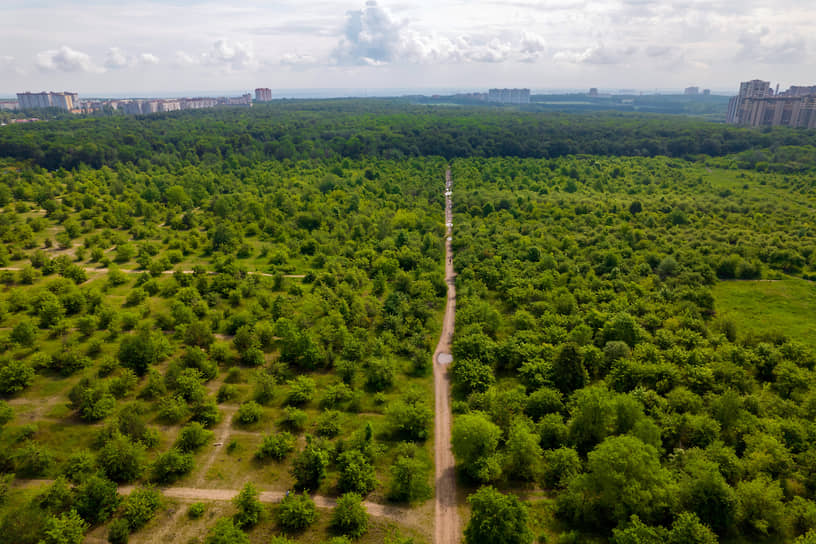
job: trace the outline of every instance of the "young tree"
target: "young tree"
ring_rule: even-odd
[[[293,460],[292,473],[295,478],[295,488],[303,490],[314,490],[319,488],[320,484],[326,475],[326,468],[328,464],[328,453],[313,444],[310,437],[307,437],[307,444],[303,451]]]
[[[367,531],[368,525],[368,514],[364,505],[363,506],[361,496],[355,493],[346,493],[338,499],[332,515],[331,525],[336,531],[356,539],[361,537]]]
[[[493,423],[484,415],[480,413],[469,413],[460,416],[455,420],[452,433],[452,444],[453,452],[457,459],[457,464],[472,478],[478,481],[486,482],[494,480],[500,476],[501,468],[497,452],[498,443],[501,436],[501,429]]]
[[[342,492],[352,492],[364,495],[368,494],[377,484],[373,467],[363,453],[357,450],[349,450],[344,452],[338,457],[337,464],[340,470],[340,475],[338,481],[338,489]]]
[[[531,481],[536,479],[541,470],[542,456],[542,450],[539,444],[539,436],[532,431],[528,422],[523,418],[517,418],[511,426],[505,446],[504,465],[504,471],[511,477],[520,480]]]
[[[259,500],[260,493],[251,483],[247,483],[233,501],[238,511],[233,518],[236,526],[242,529],[250,528],[256,525],[259,521],[263,512],[263,506]]]
[[[304,491],[303,494],[289,494],[284,497],[277,508],[277,519],[278,523],[283,529],[291,531],[301,530],[311,525],[317,518],[318,514],[314,503],[310,497]]]
[[[428,498],[431,494],[431,488],[428,482],[429,471],[427,465],[418,459],[402,455],[397,458],[390,468],[391,478],[392,476],[389,496],[392,500],[408,502],[420,501]]]
[[[472,513],[464,534],[466,544],[479,544],[488,542],[492,544],[533,544],[533,535],[528,526],[528,516],[526,508],[515,495],[503,494],[489,486],[480,488],[476,493],[468,497]]]
[[[53,516],[49,519],[42,539],[39,544],[82,544],[85,531],[89,526],[79,515],[76,510],[70,510],[70,512],[61,514],[59,517]]]
[[[75,490],[75,506],[79,514],[87,521],[93,525],[106,521],[118,507],[120,500],[116,483],[99,475],[95,474],[85,479]]]

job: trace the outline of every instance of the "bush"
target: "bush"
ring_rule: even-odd
[[[431,497],[431,488],[428,482],[429,470],[426,464],[415,458],[404,456],[399,456],[390,468],[391,476],[392,477],[389,495],[390,500],[409,502],[420,501]]]
[[[213,432],[205,429],[199,422],[191,422],[180,430],[175,446],[181,451],[187,453],[196,451],[206,444],[213,436]]]
[[[336,531],[354,538],[359,538],[367,531],[368,525],[368,514],[362,503],[361,497],[355,493],[346,493],[338,499],[332,515],[331,525]]]
[[[4,362],[0,368],[0,393],[7,395],[12,395],[21,391],[29,386],[34,378],[35,372],[31,365],[25,360],[12,359]]]
[[[27,478],[37,478],[45,476],[54,463],[53,455],[48,449],[34,442],[28,442],[20,449],[16,451],[13,457],[14,463],[14,469],[18,477]]]
[[[43,538],[40,540],[40,544],[82,544],[84,537],[84,533],[88,526],[75,510],[71,510],[70,512],[61,514],[59,517],[53,516],[49,519],[46,525]]]
[[[290,406],[284,407],[284,416],[281,423],[285,426],[293,431],[300,432],[305,429],[308,417],[307,413],[303,410]]]
[[[200,502],[196,502],[189,507],[187,515],[191,519],[198,519],[202,517],[205,511],[206,507],[204,503]]]
[[[239,528],[235,526],[231,518],[221,518],[209,532],[205,540],[205,544],[251,544],[248,536]]]
[[[128,542],[130,534],[130,528],[127,520],[120,518],[111,521],[108,527],[108,534],[107,539],[110,544],[125,544]]]
[[[234,522],[237,527],[244,529],[250,528],[256,525],[260,520],[263,510],[263,506],[259,500],[259,491],[250,483],[246,483],[240,493],[232,500],[238,511],[234,516]]]
[[[357,493],[364,495],[370,492],[375,486],[377,482],[375,476],[374,468],[364,454],[357,450],[351,450],[341,453],[337,460],[337,464],[340,471],[340,475],[338,481],[338,489],[342,492],[350,492]]]
[[[313,490],[319,488],[321,481],[326,477],[326,468],[328,464],[328,453],[313,444],[310,437],[307,437],[307,443],[305,449],[293,460],[292,472],[295,479],[295,485],[297,489],[308,490]]]
[[[247,401],[240,406],[236,414],[237,421],[241,424],[247,425],[258,422],[262,417],[264,412],[262,407],[254,401]]]
[[[92,525],[96,525],[107,520],[119,506],[120,499],[116,483],[95,473],[84,480],[75,490],[75,507],[80,515]]]
[[[144,471],[145,455],[145,447],[139,443],[133,443],[125,436],[116,432],[101,449],[99,453],[98,462],[107,477],[116,482],[130,482],[140,477]]]
[[[153,464],[151,479],[155,482],[160,483],[170,483],[174,481],[192,470],[194,463],[192,455],[188,453],[184,453],[177,449],[173,448],[158,457]]]
[[[239,393],[238,388],[234,385],[225,383],[220,386],[218,391],[216,395],[216,399],[218,403],[222,403],[226,402],[231,401],[238,397]]]
[[[62,473],[74,484],[78,484],[95,471],[96,461],[92,453],[86,450],[82,450],[72,454],[68,459]]]
[[[135,531],[147,524],[154,516],[161,505],[161,496],[159,492],[151,487],[134,489],[125,501],[124,506],[123,517],[127,522],[130,530]]]
[[[317,518],[317,511],[314,502],[305,492],[301,495],[295,494],[289,494],[283,498],[277,509],[277,519],[279,526],[285,530],[296,531],[304,529],[312,524]]]
[[[314,396],[316,385],[315,380],[309,377],[301,375],[288,382],[290,389],[287,399],[287,403],[294,405],[301,405],[310,402]]]
[[[528,526],[528,515],[525,505],[519,501],[517,497],[509,494],[505,495],[488,486],[480,489],[467,499],[471,506],[472,515],[464,534],[466,544],[479,544],[489,542],[493,544],[533,544],[533,535]]]
[[[337,436],[340,432],[340,413],[335,410],[328,410],[321,413],[318,417],[315,431],[318,436],[322,436],[330,438]]]
[[[255,457],[260,460],[271,458],[277,461],[283,460],[295,447],[295,438],[289,433],[285,431],[274,435],[267,435],[263,438],[263,442],[255,453]]]

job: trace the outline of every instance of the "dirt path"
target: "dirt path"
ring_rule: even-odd
[[[241,491],[234,489],[219,489],[184,487],[170,487],[166,488],[159,488],[163,496],[188,502],[203,501],[231,501]],[[386,518],[421,530],[425,529],[421,521],[411,514],[411,510],[402,507],[385,505],[363,500],[363,504],[370,515],[379,518]],[[266,503],[276,503],[281,501],[286,493],[282,491],[260,491],[259,501]],[[317,507],[324,509],[330,509],[336,507],[336,499],[320,495],[312,495],[311,497]],[[122,495],[129,495],[133,490],[135,486],[120,486],[119,491]]]
[[[445,276],[448,287],[448,293],[442,331],[434,356],[435,414],[435,450],[436,484],[434,544],[457,544],[460,539],[460,524],[457,507],[455,464],[451,444],[452,414],[450,400],[450,385],[449,365],[452,361],[451,344],[454,330],[456,297],[452,247],[452,181],[450,168],[446,172],[446,201],[445,216],[447,229],[446,236]]]

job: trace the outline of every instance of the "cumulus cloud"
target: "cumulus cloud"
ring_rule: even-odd
[[[67,46],[63,46],[58,49],[42,51],[36,55],[36,65],[41,69],[47,71],[78,72],[99,72],[102,70],[93,63],[90,56],[83,52],[72,49]]]
[[[603,45],[598,45],[581,50],[561,51],[554,55],[554,61],[577,64],[604,65],[624,64],[630,60],[633,55],[637,52],[637,48],[633,47],[619,48],[606,47]]]
[[[112,47],[107,52],[104,64],[107,69],[119,69],[127,67],[129,63],[129,60],[126,54],[119,47]]]
[[[220,39],[214,43],[211,49],[202,55],[202,62],[206,64],[222,66],[228,69],[238,70],[255,67],[257,64],[251,43],[235,42],[224,39]]]
[[[463,62],[486,63],[496,63],[508,61],[533,62],[543,57],[548,49],[542,36],[528,32],[523,32],[514,37],[502,35],[464,35],[449,37],[431,33],[421,33],[411,28],[408,22],[397,20],[390,12],[373,0],[369,0],[363,9],[347,12],[343,35],[332,54],[333,61],[338,64],[351,65],[378,65],[392,63],[458,63]]]
[[[107,51],[104,65],[106,69],[113,70],[117,70],[140,65],[155,65],[159,63],[161,59],[150,53],[144,53],[134,56],[128,55],[121,49],[117,47],[112,47]]]
[[[154,65],[159,64],[160,61],[158,57],[150,53],[143,53],[138,56],[136,60],[138,64],[147,65]]]
[[[402,46],[402,31],[404,24],[393,20],[392,16],[373,0],[368,0],[364,9],[347,12],[347,18],[344,30],[344,35],[334,53],[335,57],[340,64],[378,64],[391,62],[397,59],[398,54]]]
[[[794,35],[782,38],[772,34],[768,27],[763,26],[757,29],[746,31],[737,38],[741,48],[737,54],[737,61],[756,62],[766,64],[786,64],[802,62],[807,57],[807,43],[803,37]]]

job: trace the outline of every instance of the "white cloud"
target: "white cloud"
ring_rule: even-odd
[[[111,47],[106,54],[106,59],[104,64],[107,69],[116,70],[141,65],[154,65],[159,64],[160,59],[151,53],[144,53],[134,56],[128,55],[121,49],[117,47]]]
[[[154,65],[159,64],[160,61],[158,57],[150,53],[141,53],[136,59],[136,63],[144,65]]]
[[[280,58],[279,63],[283,65],[294,66],[302,66],[315,65],[318,61],[314,56],[294,53],[286,53]]]
[[[741,34],[738,39],[741,48],[737,54],[737,60],[749,62],[757,62],[765,64],[789,64],[801,62],[807,57],[807,43],[803,37],[788,33],[783,37],[773,34],[767,26],[763,26],[757,29],[753,29]]]
[[[67,46],[63,46],[58,49],[43,51],[36,55],[36,65],[41,69],[47,71],[78,72],[98,72],[103,71],[93,63],[90,56],[83,52],[72,49]]]
[[[127,67],[129,64],[129,60],[126,54],[118,47],[113,47],[108,50],[104,64],[107,69],[119,69]]]
[[[256,67],[258,63],[255,57],[253,50],[252,45],[248,43],[231,41],[224,39],[220,39],[215,42],[210,50],[202,55],[202,62],[206,64],[222,66],[228,69],[235,70],[239,70]]]
[[[579,64],[602,65],[624,64],[630,60],[633,55],[637,52],[637,48],[633,47],[620,48],[612,48],[599,45],[580,50],[572,50],[560,51],[554,55],[554,61],[561,62]]]

